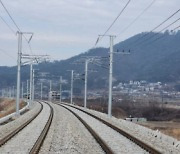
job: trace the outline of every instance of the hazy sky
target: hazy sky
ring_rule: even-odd
[[[92,47],[96,41],[98,34],[103,34],[127,2],[129,0],[2,0],[12,16],[23,32],[33,32],[34,34],[31,44],[32,48],[34,54],[49,54],[52,58],[57,60],[69,58],[70,57],[86,51]],[[131,0],[129,5],[109,32],[109,34],[119,35],[114,42],[116,43],[126,39],[138,33],[145,31],[149,31],[180,8],[180,0],[156,0],[149,10],[142,15],[128,30],[123,33],[121,31],[129,25],[153,0]],[[9,30],[0,17],[0,66],[5,65],[11,66],[16,65],[17,49],[17,37]],[[0,6],[0,15],[16,32],[17,30],[1,5]],[[105,38],[97,45],[100,46],[109,47],[109,38]],[[23,53],[30,53],[26,42],[23,40]],[[167,25],[180,17],[180,11],[176,16],[171,19],[166,25]],[[172,29],[180,24],[179,22],[170,28]],[[159,30],[166,26],[164,25]],[[6,54],[1,51],[2,49]]]

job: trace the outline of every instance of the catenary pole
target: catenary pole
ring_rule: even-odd
[[[28,97],[29,93],[28,95],[29,92],[29,80],[27,80],[27,85],[26,89],[27,87],[26,91],[26,95],[27,95],[26,97],[28,101]]]
[[[41,102],[42,100],[43,88],[43,83],[41,81]]]
[[[13,85],[13,88],[12,97],[15,98],[15,87]]]
[[[32,96],[33,92],[33,65],[31,61],[30,68],[30,83],[29,87],[30,91],[29,89],[30,97],[29,95],[30,104],[30,108],[32,104],[32,98],[33,100]]]
[[[108,117],[111,117],[112,115],[112,85],[113,71],[113,51],[114,53],[113,49],[114,39],[116,36],[112,35],[99,35],[99,37],[101,37],[108,36],[110,39],[110,54],[109,58],[110,56],[109,61],[109,92],[108,96],[109,94],[108,99]]]
[[[34,95],[35,87],[34,80],[35,74],[35,70],[33,68],[33,73],[32,80],[33,84],[32,85],[32,104],[34,101]]]
[[[62,101],[62,76],[60,76],[60,94],[59,92],[60,96],[60,104]]]
[[[74,78],[73,80],[74,73],[74,70],[71,70],[71,99],[70,103],[73,104],[73,82]]]
[[[3,90],[5,89],[2,89],[1,92],[1,97],[4,98],[4,94]]]
[[[113,70],[113,41],[115,36],[111,35],[110,36],[110,54],[109,69],[109,91],[108,106],[108,116],[111,117],[112,115],[112,84]]]
[[[17,31],[19,32],[17,32],[18,36],[18,51],[17,66],[17,85],[16,100],[16,114],[18,117],[20,113],[19,112],[20,97],[20,75],[21,65],[21,61],[22,47],[22,32]]]
[[[9,87],[9,97],[11,98],[12,97],[11,92],[11,87]]]
[[[23,98],[24,88],[23,90],[24,86],[23,88],[24,84],[22,81],[22,85],[21,89],[22,87],[21,92],[21,96],[22,100]]]
[[[86,58],[85,65],[85,86],[84,99],[84,108],[87,108],[87,83],[88,69],[88,64],[89,60],[87,59]]]
[[[50,80],[49,95],[49,101],[51,101],[52,93],[52,80]]]

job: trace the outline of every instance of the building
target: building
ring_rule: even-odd
[[[60,93],[56,91],[50,91],[49,94],[49,100],[56,100],[60,99]]]

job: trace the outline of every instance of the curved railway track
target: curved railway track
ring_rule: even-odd
[[[51,105],[45,102],[45,103],[49,105],[50,109],[50,115],[46,124],[44,128],[36,142],[32,148],[30,152],[30,154],[37,154],[39,151],[44,141],[44,139],[45,139],[47,134],[49,130],[53,119],[54,111]]]
[[[137,145],[139,146],[143,149],[150,153],[154,154],[158,154],[162,153],[160,152],[154,148],[149,145],[145,143],[139,139],[124,131],[117,127],[102,119],[92,114],[81,109],[77,107],[66,104],[60,105],[62,104],[57,104],[65,108],[75,115],[84,125],[90,132],[94,137],[96,140],[100,145],[105,152],[109,154],[114,153],[111,149],[99,136],[85,121],[74,112],[73,111],[66,107],[65,106],[65,105],[71,107],[80,111],[92,117],[101,122],[107,126],[111,128],[119,133],[133,142]]]
[[[35,154],[39,153],[41,147],[43,143],[50,128],[53,118],[54,112],[52,106],[45,102],[43,103],[46,103],[50,108],[50,114],[47,121],[44,126],[42,131],[39,136],[30,150],[29,154]],[[14,131],[9,134],[1,140],[0,141],[0,146],[5,145],[3,144],[8,143],[9,140],[17,135],[19,135],[17,134],[27,126],[27,128],[29,124],[39,116],[43,109],[43,107],[42,103],[38,102],[41,104],[41,107],[38,113],[36,114],[30,119],[22,125],[19,127]]]
[[[68,108],[62,105],[59,105],[63,107],[69,111],[79,119],[82,123],[88,130],[99,144],[102,148],[104,152],[109,154],[113,154],[113,151],[111,149],[99,136],[85,121],[77,114]]]
[[[41,104],[41,107],[38,113],[36,114],[26,122],[10,133],[2,139],[0,141],[0,147],[10,140],[12,138],[17,134],[24,128],[28,125],[40,114],[43,109],[43,107],[42,103],[38,102]]]

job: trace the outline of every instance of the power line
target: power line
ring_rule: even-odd
[[[180,28],[180,25],[175,28],[172,30],[174,31],[179,28]]]
[[[172,23],[167,26],[160,31],[159,32],[159,33],[163,31],[168,28],[174,24],[178,21],[180,20],[180,18],[179,18]]]
[[[152,28],[151,32],[155,30],[161,26],[163,24],[175,15],[180,11],[180,9],[179,9],[174,13],[161,23],[153,29]]]
[[[180,18],[177,19],[173,22],[168,25],[164,28],[153,35],[149,37],[145,40],[144,41],[137,44],[136,46],[142,44],[151,39],[155,37],[160,33],[168,28],[174,24],[178,21],[180,20]]]
[[[103,38],[112,27],[115,23],[117,20],[121,15],[124,11],[130,2],[132,0],[128,0],[128,1],[124,7],[123,8],[115,19],[105,32],[101,37],[100,39],[98,38],[95,45],[96,46],[98,42],[102,40]]]
[[[154,40],[153,40],[150,42],[151,44],[165,37],[167,35],[163,35],[159,37]],[[180,28],[180,25],[176,27],[172,30],[170,31],[172,32],[179,28]]]
[[[128,27],[131,27],[143,14],[154,4],[156,0],[153,0],[140,14],[126,27],[122,30],[118,36],[126,31],[128,31],[126,30],[130,28]]]
[[[100,67],[108,70],[109,69],[108,66],[106,66],[101,63],[95,62],[91,62],[94,64]]]
[[[8,10],[3,3],[2,0],[0,0],[0,2],[3,7],[10,18],[14,24],[16,28],[17,28],[19,32],[22,32],[17,24],[11,15]],[[28,39],[23,35],[25,34],[22,35],[27,42],[31,53],[33,54],[32,51],[31,46],[28,41]]]
[[[17,29],[21,32],[20,28],[18,26],[15,21],[12,17],[7,9],[1,0],[0,1],[0,2],[7,13],[13,22]]]
[[[113,22],[105,32],[103,35],[103,38],[107,33],[112,27],[117,20],[124,11],[126,7],[127,7],[131,0],[128,0],[128,1],[124,7],[118,15]]]
[[[147,37],[150,33],[151,32],[152,32],[161,26],[170,19],[177,14],[180,10],[179,8],[178,10],[171,15],[158,25],[152,29],[149,33],[146,33],[139,38],[138,38],[133,42],[131,46],[137,45],[135,44],[137,43],[138,45],[139,40],[140,40],[145,37]]]
[[[1,19],[6,25],[15,36],[16,34],[16,33],[9,25],[4,19],[1,15],[0,17]]]
[[[16,60],[16,58],[7,53],[8,52],[0,48],[0,51],[6,55],[7,56],[13,59],[14,60]]]

